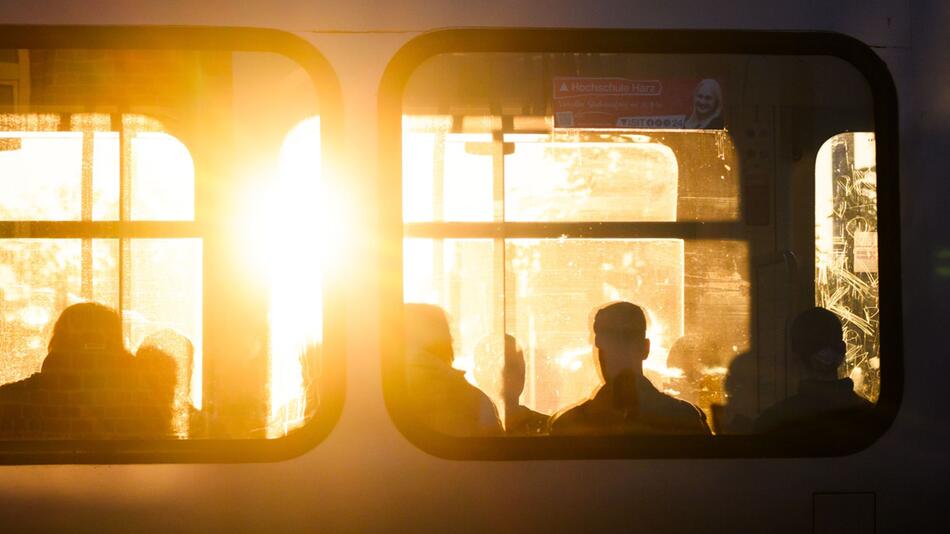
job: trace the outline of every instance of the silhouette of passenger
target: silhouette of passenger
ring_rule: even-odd
[[[142,368],[149,373],[146,377],[156,390],[156,398],[163,398],[167,393],[168,381],[167,372],[169,368],[168,361],[172,363],[175,374],[171,383],[172,396],[167,406],[171,432],[181,437],[189,435],[195,436],[202,433],[200,417],[201,413],[191,405],[191,385],[194,360],[194,346],[186,336],[172,329],[163,329],[149,335],[141,342],[134,360],[156,362]],[[166,408],[160,406],[159,413]]]
[[[131,356],[124,346],[121,320],[115,311],[103,305],[91,301],[68,306],[56,321],[48,347],[48,354],[42,365],[41,372],[70,368],[76,369],[93,367],[106,368],[115,371],[122,369],[130,360]]]
[[[816,307],[800,313],[794,320],[789,333],[790,347],[793,353],[799,357],[802,364],[802,378],[799,383],[798,393],[765,410],[755,422],[754,431],[765,433],[798,433],[847,434],[868,423],[873,414],[873,404],[854,392],[851,378],[838,378],[838,368],[844,361],[846,350],[841,323],[835,314],[823,308]]]
[[[723,379],[724,398],[725,404],[713,403],[710,408],[713,414],[713,421],[714,431],[718,434],[744,434],[752,432],[755,415],[757,411],[757,404],[755,387],[756,375],[756,364],[753,353],[746,352],[733,358]]]
[[[118,315],[110,308],[94,303],[81,303],[65,308],[55,323],[41,371],[26,379],[0,387],[0,416],[3,437],[19,439],[92,439],[112,437],[125,429],[115,426],[115,420],[123,400],[122,395],[114,395],[111,390],[118,384],[126,384],[132,356],[124,349],[121,324]]]
[[[137,351],[133,363],[132,372],[142,386],[132,392],[131,398],[139,413],[142,435],[151,437],[170,436],[176,433],[174,417],[176,409],[176,385],[178,381],[178,367],[175,357],[154,345],[144,345]]]
[[[722,389],[722,373],[719,369],[720,361],[720,350],[719,344],[705,336],[693,334],[680,337],[671,347],[667,361],[667,367],[681,369],[682,375],[669,380],[669,384],[678,392],[677,397],[700,407],[707,407],[714,403],[721,403],[723,394]]]
[[[650,341],[646,336],[646,318],[641,308],[629,302],[613,302],[596,311],[592,327],[597,359],[604,384],[591,399],[556,416],[550,430],[555,434],[710,434],[703,412],[689,403],[661,393],[643,376],[642,363],[649,355]]]
[[[431,428],[442,433],[459,436],[488,435],[499,435],[503,433],[494,405],[484,393],[466,381],[463,372],[452,368],[454,355],[448,321],[443,310],[437,306],[425,304],[405,304],[405,328],[407,371],[407,381],[411,406],[422,421]]]
[[[494,355],[491,350],[491,345],[487,340],[481,343],[476,353],[475,374],[479,387],[493,394],[497,391],[500,397],[505,431],[510,435],[536,435],[546,433],[549,417],[520,404],[520,397],[524,390],[526,373],[524,355],[515,338],[509,334],[505,334],[504,360],[499,373],[498,366],[494,364]]]
[[[146,365],[135,361],[124,346],[121,320],[115,311],[100,304],[88,302],[68,306],[56,321],[49,344],[49,351],[39,372],[26,379],[0,387],[0,436],[11,439],[135,439],[167,435],[167,413],[171,400],[167,385],[169,376],[174,380],[174,368],[169,372],[167,362]]]

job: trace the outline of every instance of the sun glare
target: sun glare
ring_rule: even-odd
[[[267,222],[257,230],[267,233],[258,237],[255,253],[266,261],[265,268],[270,289],[268,322],[270,326],[269,352],[270,356],[268,437],[279,437],[304,423],[307,397],[303,380],[305,372],[303,366],[310,358],[314,358],[322,343],[323,301],[322,285],[325,251],[333,247],[327,236],[328,229],[339,230],[335,218],[328,209],[327,195],[321,183],[320,120],[316,116],[299,123],[286,137],[280,152],[278,176],[258,200],[263,204],[263,212],[254,223]]]

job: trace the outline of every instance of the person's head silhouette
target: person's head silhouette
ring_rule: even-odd
[[[802,361],[806,373],[810,378],[832,380],[836,379],[838,367],[843,363],[845,357],[846,345],[843,340],[843,332],[841,324],[837,316],[828,310],[820,307],[815,307],[801,313],[793,321],[789,332],[790,348]]]
[[[435,356],[446,364],[451,365],[454,359],[451,334],[448,321],[444,311],[440,307],[429,304],[418,304],[413,303],[405,305],[405,312],[404,316],[407,353],[414,351],[425,352]]]
[[[118,314],[112,309],[100,304],[91,302],[85,302],[72,305],[64,309],[54,326],[48,348],[50,353],[57,352],[96,351],[118,351],[123,350],[124,346],[121,321]]]
[[[190,395],[190,386],[194,355],[194,345],[186,336],[172,329],[162,329],[147,336],[141,343],[135,355],[142,353],[160,352],[168,356],[175,362],[177,370],[177,382],[182,385],[179,389],[183,399],[187,399]]]
[[[593,322],[594,344],[597,349],[599,366],[603,379],[608,382],[627,370],[642,374],[642,362],[649,355],[650,340],[646,338],[646,316],[641,308],[629,302],[619,301],[604,306],[596,312]]]

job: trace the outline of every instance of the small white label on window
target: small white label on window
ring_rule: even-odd
[[[878,273],[878,261],[877,232],[865,231],[857,231],[854,235],[853,264],[855,273]]]

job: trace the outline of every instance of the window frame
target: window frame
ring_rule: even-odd
[[[853,454],[873,444],[895,419],[902,396],[903,377],[898,176],[898,128],[896,88],[884,62],[866,45],[846,35],[823,32],[799,32],[704,30],[531,29],[446,29],[424,34],[406,43],[390,61],[380,83],[378,102],[380,230],[379,274],[383,384],[385,404],[396,427],[413,444],[424,451],[446,459],[469,460],[507,460],[657,458],[820,457]],[[426,60],[441,53],[504,53],[758,54],[762,55],[831,56],[846,61],[864,76],[872,95],[877,165],[881,338],[881,352],[888,354],[881,363],[881,392],[875,411],[877,424],[848,440],[824,444],[803,436],[792,439],[761,435],[673,436],[635,436],[455,437],[436,432],[421,423],[408,406],[403,331],[403,237],[561,237],[709,237],[713,226],[722,226],[714,235],[728,239],[731,227],[742,222],[702,222],[480,223],[404,223],[402,217],[402,111],[404,90],[414,71]]]
[[[323,281],[323,346],[321,402],[314,416],[301,427],[280,438],[105,440],[0,440],[0,465],[55,464],[200,463],[271,462],[296,457],[310,450],[327,437],[339,418],[344,398],[344,366],[345,330],[343,300],[332,272],[326,272]],[[193,50],[232,52],[262,52],[282,55],[299,65],[312,79],[319,104],[323,179],[330,179],[333,156],[339,153],[342,112],[342,96],[337,76],[324,56],[310,43],[292,34],[278,30],[222,27],[204,28],[149,26],[54,26],[0,25],[0,48],[22,49]],[[130,220],[126,213],[113,221],[0,221],[0,238],[58,238],[127,240],[133,238],[204,238],[218,230],[218,224],[197,219],[190,221],[164,221]],[[202,313],[206,318],[212,305],[202,291]]]

